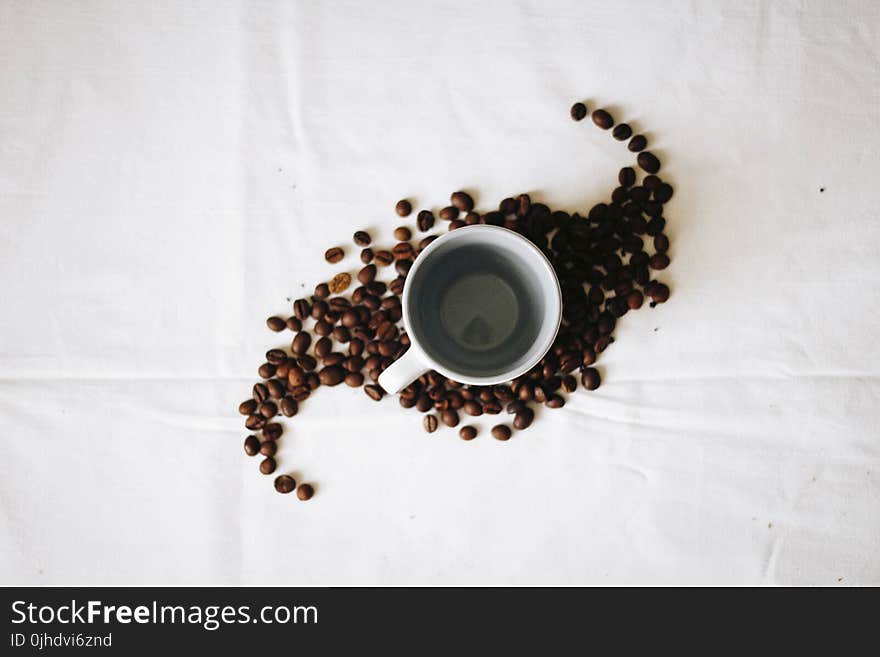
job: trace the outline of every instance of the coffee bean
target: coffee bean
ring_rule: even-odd
[[[460,210],[466,212],[470,212],[474,207],[474,202],[472,197],[467,193],[463,191],[457,191],[452,194],[450,198],[451,205]]]
[[[435,432],[438,427],[438,419],[434,414],[430,414],[423,417],[423,426],[426,432],[431,433]]]
[[[261,378],[266,379],[272,378],[275,374],[276,370],[276,366],[269,363],[264,363],[258,368],[258,373]]]
[[[320,383],[324,385],[331,386],[337,385],[343,381],[345,377],[345,370],[339,365],[330,365],[320,370],[319,375]]]
[[[446,221],[450,221],[458,218],[460,214],[460,210],[453,206],[447,206],[440,210],[439,215],[440,219]]]
[[[664,230],[666,223],[665,219],[662,217],[653,217],[648,223],[646,230],[647,234],[653,237],[659,234]]]
[[[642,134],[633,136],[628,145],[628,150],[632,152],[637,152],[641,151],[645,149],[647,145],[647,140]]]
[[[664,283],[653,283],[648,290],[647,288],[646,293],[652,300],[652,307],[657,304],[667,301],[670,295],[670,290]]]
[[[251,430],[257,430],[261,429],[266,425],[267,421],[263,416],[255,414],[251,414],[246,418],[245,423],[245,427]]]
[[[592,114],[592,119],[595,125],[604,130],[611,128],[614,124],[613,117],[605,109],[597,109]]]
[[[602,335],[595,341],[594,348],[597,353],[601,353],[613,342],[613,338],[608,335]]]
[[[396,203],[395,209],[396,213],[401,217],[405,217],[411,214],[412,210],[411,202],[405,199],[402,199]]]
[[[290,396],[298,403],[303,401],[309,397],[311,390],[308,385],[302,385],[294,387],[290,391]]]
[[[531,401],[534,397],[534,387],[531,383],[525,382],[518,387],[517,393],[517,397],[522,401]]]
[[[296,415],[298,411],[298,403],[294,398],[287,396],[282,399],[281,404],[281,408],[282,414],[286,417],[292,417]]]
[[[244,449],[245,453],[249,456],[255,456],[259,451],[260,446],[260,442],[258,438],[253,435],[249,435],[244,442]]]
[[[384,397],[385,393],[383,389],[379,385],[369,384],[364,386],[364,390],[367,395],[368,396],[375,401],[380,401]]]
[[[660,252],[661,253],[656,253],[650,258],[649,263],[651,268],[655,270],[660,270],[664,269],[670,265],[670,259],[666,253]]]
[[[302,321],[310,316],[311,306],[307,299],[302,298],[296,300],[293,305],[294,314],[296,318]]]
[[[508,404],[505,411],[509,414],[514,414],[522,412],[523,409],[527,408],[526,403],[521,400],[517,399]]]
[[[582,102],[578,102],[573,104],[570,110],[570,114],[571,118],[575,121],[580,121],[586,116],[587,112],[587,107]]]
[[[317,389],[321,385],[318,373],[314,372],[309,372],[306,378],[306,384],[310,391]]]
[[[323,318],[326,313],[329,312],[329,306],[325,301],[321,300],[315,300],[312,305],[310,316],[315,319],[319,319]]]
[[[345,272],[343,272],[335,275],[331,280],[328,287],[333,294],[341,294],[351,285],[351,275]]]
[[[288,494],[294,491],[296,487],[296,483],[294,479],[287,475],[281,475],[275,479],[274,486],[276,491],[282,494]]]
[[[330,296],[330,291],[328,283],[319,283],[315,288],[314,294],[313,296],[317,299],[323,300]]]
[[[358,387],[362,385],[364,381],[364,378],[362,373],[358,371],[349,371],[345,376],[344,383],[350,387]]]
[[[635,170],[631,167],[625,167],[620,170],[618,177],[619,184],[623,187],[628,188],[632,187],[635,183],[636,179],[636,175]]]
[[[266,361],[273,365],[278,365],[283,362],[287,358],[287,354],[283,350],[279,349],[270,349],[266,354]]]
[[[387,266],[391,264],[394,260],[394,256],[391,251],[385,250],[380,250],[375,253],[374,259],[376,264],[381,267]]]
[[[357,230],[353,235],[353,240],[356,245],[362,247],[366,247],[372,242],[370,234],[362,230]]]
[[[276,440],[280,438],[283,432],[283,428],[281,424],[277,423],[268,423],[263,427],[262,432],[264,439],[269,440]]]
[[[540,385],[534,386],[533,396],[533,400],[539,403],[542,403],[546,401],[547,397],[544,388]]]
[[[296,335],[291,344],[291,348],[294,354],[300,355],[306,353],[311,343],[311,336],[308,332],[302,331]]]
[[[444,424],[450,427],[456,427],[459,423],[459,417],[458,412],[452,409],[448,409],[441,412],[441,418]]]
[[[641,307],[643,303],[643,293],[637,290],[634,290],[627,295],[626,300],[628,308],[635,310]]]
[[[557,394],[554,394],[547,397],[546,404],[549,408],[559,408],[563,407],[565,403],[565,399],[561,395]]]
[[[435,220],[433,213],[428,210],[421,210],[417,216],[417,226],[420,231],[425,232],[429,231],[434,226]]]
[[[494,426],[491,430],[491,433],[494,438],[500,441],[507,441],[511,436],[511,430],[509,426],[503,424],[499,424]]]
[[[659,159],[649,151],[641,151],[637,157],[637,164],[648,173],[655,174],[660,170],[661,165]]]
[[[293,315],[286,320],[285,324],[288,329],[292,331],[297,332],[302,329],[302,322]]]
[[[279,332],[285,328],[285,322],[282,318],[275,316],[267,318],[266,323],[269,329],[275,332]]]
[[[268,401],[259,406],[259,414],[268,419],[270,419],[276,416],[278,412],[278,407],[274,402]]]
[[[502,407],[501,403],[494,399],[492,399],[483,403],[483,412],[487,414],[492,415],[498,414],[502,411]]]
[[[517,412],[514,418],[513,423],[514,428],[518,430],[523,430],[528,428],[532,424],[534,417],[534,411],[528,407],[524,407],[521,411]]]
[[[628,140],[632,135],[632,130],[630,126],[625,123],[616,125],[612,133],[613,138],[619,141]]]
[[[320,320],[315,323],[314,329],[313,329],[316,334],[320,336],[327,336],[332,333],[333,327],[330,323],[324,320]]]
[[[364,264],[368,264],[372,262],[374,255],[372,248],[363,248],[360,254],[360,259]]]
[[[575,377],[570,375],[567,375],[561,379],[561,388],[566,392],[570,393],[576,391],[577,387],[577,383]]]
[[[392,252],[395,260],[406,259],[412,259],[414,256],[414,250],[412,246],[409,242],[400,242],[393,247]]]
[[[371,282],[375,279],[377,270],[375,264],[369,264],[362,268],[358,273],[357,278],[362,284],[366,284]]]
[[[505,216],[500,212],[488,212],[483,215],[483,223],[490,225],[503,226],[505,222]]]
[[[401,242],[407,241],[411,239],[412,235],[410,229],[404,226],[400,226],[394,230],[393,234],[395,239]]]
[[[463,405],[462,410],[467,414],[471,416],[478,416],[482,415],[483,411],[482,405],[478,401],[472,400],[467,400]]]
[[[652,193],[658,190],[663,183],[661,179],[657,175],[649,174],[643,178],[642,185]]]
[[[673,194],[673,187],[667,183],[662,183],[657,189],[653,190],[653,194],[654,200],[662,204],[664,204],[672,198]]]
[[[401,276],[406,276],[410,270],[413,264],[413,261],[408,259],[402,259],[395,262],[395,269],[397,273]]]
[[[332,351],[332,340],[328,337],[325,336],[320,338],[315,342],[314,351],[316,357],[322,358]]]
[[[239,413],[246,416],[255,413],[258,407],[258,403],[253,399],[249,399],[242,402],[239,406]]]
[[[401,407],[406,408],[411,408],[415,406],[416,402],[414,398],[403,397],[399,397],[398,400]]]
[[[262,456],[270,457],[275,455],[277,451],[277,442],[272,440],[267,440],[260,444],[259,452]]]
[[[464,227],[467,225],[463,220],[455,219],[449,222],[448,229],[450,231],[456,230]]]
[[[478,432],[476,428],[471,425],[466,425],[460,429],[459,434],[460,438],[466,441],[472,440],[477,437]]]
[[[297,498],[302,501],[308,501],[313,497],[314,493],[314,489],[312,485],[306,483],[300,484],[296,491]]]
[[[481,223],[481,218],[479,214],[475,212],[471,211],[466,214],[464,221],[465,225],[475,225]]]
[[[344,256],[344,250],[340,247],[332,247],[325,252],[325,259],[327,262],[335,264],[342,260]]]
[[[405,278],[399,276],[389,284],[389,291],[396,295],[401,295],[403,291],[405,280]]]
[[[260,404],[268,400],[270,396],[268,389],[266,385],[261,383],[258,383],[253,386],[252,392],[252,396],[255,401]]]
[[[268,475],[274,472],[276,468],[276,463],[273,457],[266,457],[260,464],[259,468],[261,473],[265,475]]]
[[[582,379],[582,385],[588,390],[594,390],[598,388],[601,382],[598,370],[592,367],[583,368]]]
[[[655,250],[661,253],[665,253],[669,248],[669,240],[667,236],[661,233],[654,237],[653,243]]]

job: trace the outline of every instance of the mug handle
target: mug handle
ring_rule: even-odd
[[[387,393],[394,394],[407,386],[431,368],[422,355],[415,349],[411,347],[404,354],[381,373],[378,378],[378,383]]]

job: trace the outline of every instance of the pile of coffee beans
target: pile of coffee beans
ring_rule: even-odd
[[[673,187],[658,176],[662,163],[648,150],[646,138],[599,107],[590,114],[594,124],[620,141],[628,141],[628,150],[637,154],[635,166],[623,167],[608,201],[596,204],[584,214],[556,211],[524,194],[503,199],[494,210],[476,211],[473,197],[463,190],[452,193],[449,204],[436,213],[426,208],[417,213],[416,228],[423,233],[434,228],[438,216],[450,231],[477,224],[500,225],[524,235],[544,252],[557,273],[563,295],[563,321],[553,347],[533,369],[508,383],[492,386],[463,385],[432,370],[398,393],[399,405],[424,413],[423,428],[431,434],[441,426],[458,427],[462,416],[509,415],[512,420],[494,425],[489,434],[502,442],[533,424],[535,404],[560,409],[579,384],[586,390],[596,390],[602,383],[596,360],[614,341],[613,333],[620,318],[646,303],[651,307],[669,300],[670,288],[651,273],[670,265],[664,206],[673,196]],[[243,441],[246,455],[261,456],[260,473],[274,474],[277,442],[284,431],[276,416],[292,417],[317,388],[343,385],[362,388],[370,399],[380,402],[387,393],[377,384],[380,373],[406,352],[410,343],[401,322],[401,295],[407,275],[417,256],[438,236],[428,235],[414,243],[411,227],[401,225],[392,232],[396,243],[378,249],[369,233],[359,229],[351,236],[363,266],[355,275],[359,285],[344,297],[353,281],[350,272],[338,272],[327,282],[319,283],[310,297],[295,300],[290,317],[271,316],[265,321],[270,331],[294,333],[289,349],[271,348],[257,371],[260,379],[239,407],[246,428],[253,432]],[[278,493],[297,492],[297,499],[309,500],[315,488],[283,474],[274,479]],[[337,245],[324,252],[327,263],[342,262],[347,248]],[[574,103],[569,114],[577,122],[589,114],[585,102]],[[405,198],[394,206],[398,217],[409,217],[413,204]],[[467,442],[477,437],[479,431],[469,424],[459,429],[459,436]]]

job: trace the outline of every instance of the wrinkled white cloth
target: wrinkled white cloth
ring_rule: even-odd
[[[879,303],[880,4],[861,2],[217,2],[0,2],[0,418],[0,584],[880,584],[880,388]],[[540,410],[534,426],[502,444],[488,436],[494,418],[478,417],[479,438],[466,444],[449,428],[427,436],[418,413],[344,387],[319,391],[285,427],[278,469],[317,486],[310,503],[278,494],[243,451],[238,403],[248,396],[264,352],[291,339],[268,332],[263,321],[336,272],[360,267],[350,234],[363,227],[389,245],[399,197],[436,210],[459,188],[471,189],[483,209],[524,190],[556,209],[583,210],[607,198],[633,155],[590,122],[569,120],[569,106],[581,98],[646,134],[676,192],[666,211],[673,263],[662,275],[674,291],[668,304],[627,314],[600,362],[602,388],[572,395],[562,410]],[[337,267],[323,262],[322,253],[343,244],[349,256]]]

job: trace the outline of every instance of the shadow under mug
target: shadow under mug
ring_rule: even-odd
[[[540,361],[553,344],[562,318],[561,290],[554,270],[544,254],[530,241],[514,231],[490,225],[472,225],[452,231],[436,239],[418,256],[407,276],[402,295],[402,314],[411,345],[405,354],[379,375],[378,384],[389,393],[397,393],[431,368],[458,382],[475,385],[492,385],[502,383],[525,373]]]

